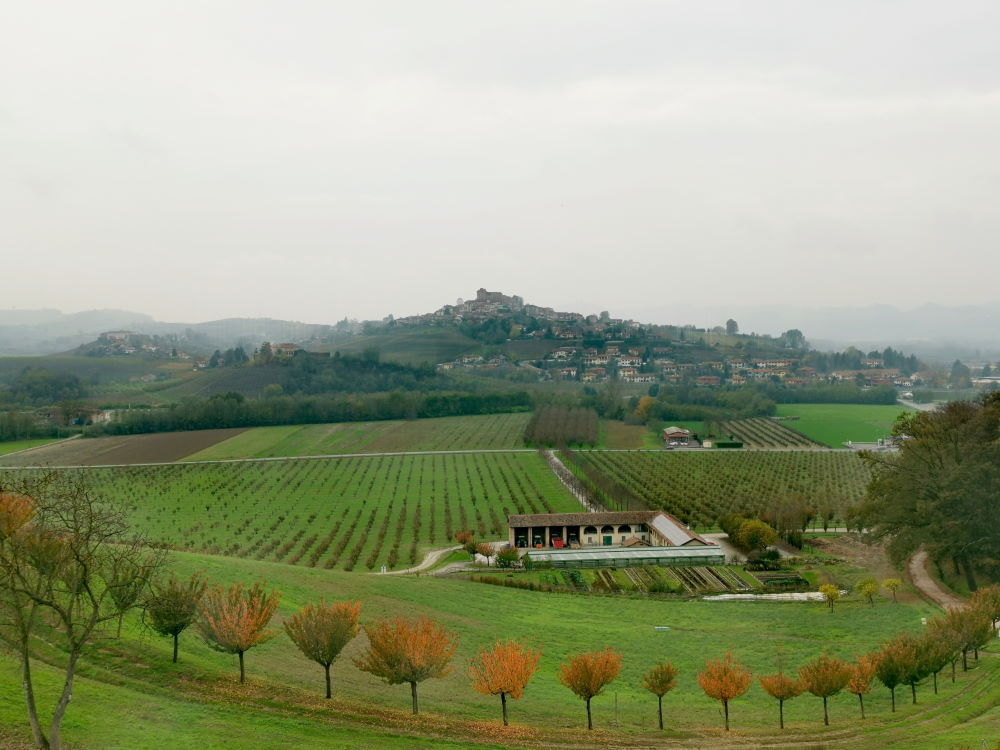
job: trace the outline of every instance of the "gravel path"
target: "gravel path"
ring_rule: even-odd
[[[966,603],[960,598],[953,594],[944,590],[932,576],[927,571],[928,556],[926,550],[919,550],[910,559],[907,564],[907,571],[915,587],[928,598],[946,610],[965,607]]]
[[[454,551],[461,549],[461,546],[455,546],[429,551],[420,565],[405,569],[390,571],[383,573],[372,573],[375,575],[399,575],[420,572],[433,567],[441,558]]]

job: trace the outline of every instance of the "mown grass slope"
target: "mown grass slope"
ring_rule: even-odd
[[[849,659],[902,630],[919,631],[921,618],[935,611],[907,593],[897,605],[844,602],[831,613],[822,604],[798,603],[672,601],[527,592],[448,579],[363,575],[185,553],[175,555],[174,568],[182,576],[199,569],[220,583],[261,580],[283,593],[275,625],[309,600],[360,598],[363,621],[386,615],[430,615],[461,638],[452,674],[420,685],[422,718],[408,717],[408,686],[387,686],[355,668],[350,661],[364,646],[361,638],[351,643],[334,667],[334,701],[321,700],[322,670],[299,654],[284,634],[247,653],[248,687],[236,685],[236,658],[211,651],[192,631],[181,637],[181,664],[171,665],[169,640],[143,633],[131,617],[123,641],[105,644],[87,660],[66,721],[66,734],[77,748],[177,748],[342,747],[452,747],[520,743],[575,747],[596,745],[688,747],[810,746],[830,741],[840,747],[949,748],[954,743],[993,738],[1000,727],[995,702],[1000,663],[995,652],[983,654],[979,669],[959,676],[955,685],[942,678],[940,696],[921,684],[917,707],[899,690],[897,714],[890,713],[888,691],[878,686],[866,699],[867,721],[859,720],[856,697],[845,693],[830,699],[831,728],[823,729],[821,702],[808,694],[786,704],[787,729],[779,736],[776,705],[756,684],[730,707],[735,731],[723,742],[718,704],[703,696],[694,679],[706,660],[730,649],[757,674],[775,671],[779,652],[786,671],[825,651]],[[542,665],[521,700],[511,702],[512,729],[499,728],[499,701],[472,691],[464,666],[478,648],[498,638],[524,639],[543,649]],[[557,681],[558,666],[568,654],[609,645],[623,653],[623,673],[605,694],[593,700],[596,734],[585,732],[584,705]],[[656,659],[669,659],[681,669],[677,688],[664,699],[667,733],[655,731],[656,700],[641,688],[642,675]],[[16,670],[10,656],[0,656],[0,724],[27,737]],[[54,673],[45,672],[44,706],[57,686]]]

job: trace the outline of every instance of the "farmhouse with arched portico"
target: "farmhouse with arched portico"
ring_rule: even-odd
[[[674,516],[661,511],[623,511],[616,512],[510,515],[508,519],[510,545],[517,548],[547,548],[629,547],[638,546],[669,547],[709,545],[706,540],[688,528]]]

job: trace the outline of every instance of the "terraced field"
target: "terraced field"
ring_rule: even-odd
[[[862,498],[870,473],[855,453],[847,452],[815,451],[745,452],[741,451],[667,452],[616,452],[582,451],[577,454],[583,456],[601,472],[628,488],[631,492],[654,508],[662,508],[698,528],[713,527],[718,517],[727,512],[760,513],[782,498],[797,496],[804,499],[817,509],[832,508],[837,519],[842,519],[844,509]]]
[[[484,450],[522,448],[524,430],[530,417],[528,413],[450,417],[405,421],[360,422],[251,428],[235,437],[188,456],[185,460],[194,461],[256,457],[270,457],[356,453],[435,451],[442,450]]]
[[[536,453],[501,453],[394,456],[107,468],[84,470],[97,489],[131,506],[134,524],[156,542],[183,549],[316,567],[366,570],[409,567],[421,559],[426,548],[448,545],[458,529],[473,529],[480,538],[506,539],[508,513],[575,512],[581,508]]]

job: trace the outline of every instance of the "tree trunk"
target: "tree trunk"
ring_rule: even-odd
[[[962,654],[963,672],[968,671],[967,650],[963,649]]]
[[[70,653],[66,669],[66,675],[62,692],[53,714],[49,732],[49,747],[53,750],[61,750],[61,722],[72,696],[72,690],[75,673],[76,664],[79,657],[79,651],[73,649]]]
[[[861,716],[862,720],[866,719],[865,718],[865,714],[863,700],[863,694],[859,693],[858,696],[860,704]]]
[[[662,699],[663,695],[658,695],[658,719],[659,729],[662,730],[664,729],[663,722]]]
[[[951,665],[951,673],[952,677],[951,681],[954,683],[956,680],[956,665],[957,659],[953,659]]]
[[[508,726],[508,719],[507,710],[506,695],[503,691],[500,694],[502,709],[502,718],[504,726]]]
[[[178,659],[178,647],[179,633],[173,633],[173,663],[177,663]]]
[[[784,730],[783,715],[783,699],[779,699],[779,725],[780,729]]]
[[[324,664],[326,691],[325,698],[329,700],[332,696],[330,670],[331,666],[328,662],[328,664]]]
[[[729,732],[729,721],[728,704],[728,700],[723,700],[724,711],[725,723],[725,730]]]
[[[19,654],[21,658],[22,674],[22,685],[26,703],[29,720],[35,744],[39,747],[45,749],[49,749],[49,743],[40,725],[34,693],[27,639],[22,638],[19,647]]]
[[[414,680],[410,682],[411,689],[412,709],[412,713],[417,716],[418,713],[418,705],[417,688],[417,684]]]
[[[238,655],[239,656],[240,678],[240,684],[244,684],[245,680],[244,652],[240,651]]]
[[[911,687],[912,697],[912,704],[915,705],[917,704],[916,687],[916,682],[910,683]]]
[[[586,704],[588,727],[588,731],[593,729],[591,709],[591,705],[590,704],[591,698],[588,697],[586,700]]]
[[[937,676],[938,672],[934,671],[936,672],[933,672],[933,680],[934,694],[937,695],[938,693],[938,683]]]
[[[891,694],[892,712],[895,712],[895,701],[894,688],[891,688]]]
[[[977,589],[977,584],[973,573],[971,564],[967,556],[963,554],[959,559],[963,569],[969,591],[974,593]]]
[[[823,696],[822,701],[823,699],[824,721],[824,725],[829,727],[828,711],[827,700],[827,696]]]

